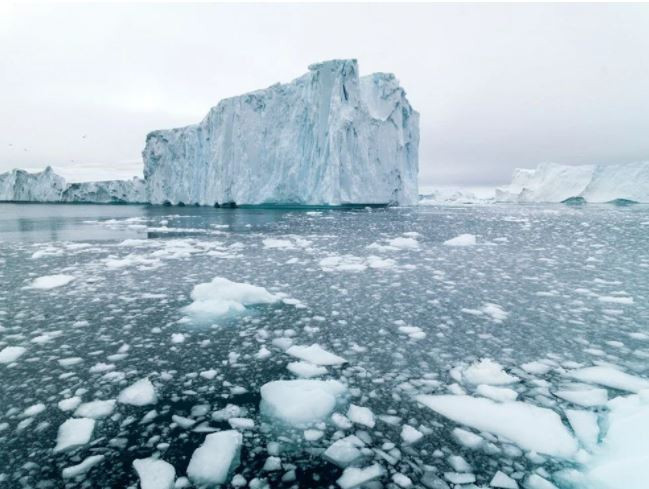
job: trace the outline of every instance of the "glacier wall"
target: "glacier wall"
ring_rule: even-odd
[[[310,66],[308,73],[287,84],[277,84],[265,89],[222,100],[200,123],[181,128],[154,131],[148,135],[143,153],[145,181],[150,202],[156,204],[256,204],[339,205],[344,204],[416,204],[418,197],[417,185],[419,129],[419,114],[413,110],[394,75],[379,73],[359,78],[357,60],[334,60]]]
[[[621,199],[649,204],[649,161],[624,164],[568,166],[551,163],[540,164],[536,169],[515,169],[511,185],[495,191],[495,200],[499,202],[545,202],[549,203],[560,202],[573,197],[580,197],[591,203],[603,203]]]
[[[103,181],[99,182],[67,183],[64,178],[56,174],[52,168],[48,166],[44,171],[36,173],[30,173],[23,170],[13,170],[0,175],[0,201],[31,202],[67,202],[90,203],[144,203],[148,201],[145,184],[142,179]]]

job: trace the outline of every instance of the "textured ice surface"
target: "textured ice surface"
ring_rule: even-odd
[[[609,202],[619,199],[649,203],[649,162],[612,165],[591,165],[573,166],[548,163],[539,165],[536,169],[515,169],[511,185],[496,191],[496,200],[508,202],[561,202],[572,197],[582,197],[587,202],[598,203]]]
[[[280,203],[287,204],[415,204],[417,200],[418,145],[419,141],[418,113],[412,109],[393,74],[377,73],[359,78],[357,60],[335,60],[311,65],[308,73],[293,81],[223,100],[198,124],[176,129],[155,131],[148,135],[144,153],[144,173],[150,201],[159,204],[164,202],[209,205],[229,203],[246,204]]]
[[[178,488],[196,486],[187,479],[189,460],[208,434],[234,429],[242,433],[240,463],[226,478],[234,487],[330,489],[347,468],[362,469],[378,464],[385,470],[370,486],[419,487],[443,489],[471,479],[476,487],[487,487],[499,471],[515,480],[521,489],[594,489],[591,477],[641,484],[645,479],[642,391],[625,414],[615,407],[649,379],[649,290],[648,207],[515,205],[334,210],[238,209],[0,204],[0,353],[9,346],[27,349],[16,361],[1,364],[0,402],[0,484],[12,487],[137,487],[139,478],[132,461],[145,458],[162,459],[176,468]],[[450,419],[414,401],[417,396],[463,395],[503,407],[515,400],[556,414],[579,450],[567,457],[535,452],[503,433],[517,417],[491,417],[494,432]],[[346,388],[328,415],[298,427],[267,414],[262,405],[262,385],[297,378],[288,365],[298,363],[320,372],[313,380],[340,382]],[[262,286],[279,301],[245,307],[250,311],[205,322],[184,321],[194,286],[210,282],[216,275],[237,283]],[[115,404],[111,415],[95,418],[90,441],[54,454],[59,427],[72,418],[81,404],[117,399],[122,391],[145,377],[154,385],[156,404]],[[347,361],[320,367],[285,353],[293,346],[316,346]],[[70,284],[50,290],[25,289],[38,277],[58,274],[75,276]],[[468,382],[463,373],[472,366],[477,373],[516,377],[518,382],[496,385]],[[319,261],[332,256],[357,258],[340,261],[365,265],[358,270],[323,270]],[[442,242],[465,232],[478,236],[478,247],[452,248]],[[375,424],[353,422],[346,416],[350,404],[371,410]],[[63,472],[96,455],[105,457],[96,466],[64,480]],[[611,368],[624,374],[626,390],[610,379]],[[372,268],[369,257],[392,262],[390,267]],[[599,435],[595,446],[593,417],[572,411],[596,413]],[[358,441],[328,452],[329,448],[353,435]],[[541,429],[545,418],[535,416],[528,429]],[[296,398],[311,401],[309,390],[297,390]],[[601,297],[629,298],[634,301],[601,301]],[[485,358],[500,368],[480,368]]]

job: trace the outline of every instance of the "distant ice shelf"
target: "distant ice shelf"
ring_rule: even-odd
[[[32,173],[22,170],[13,170],[0,175],[0,201],[27,202],[65,202],[88,203],[142,203],[147,202],[145,185],[143,179],[135,178],[128,180],[115,180],[95,182],[73,183],[67,183],[64,178],[55,173],[49,165],[43,172]]]
[[[495,190],[495,200],[499,202],[580,203],[649,203],[649,161],[622,164],[569,166],[550,163],[541,164],[535,169],[515,169],[512,182],[509,186]]]

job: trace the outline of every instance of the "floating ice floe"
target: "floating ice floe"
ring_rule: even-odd
[[[337,465],[342,468],[344,468],[359,460],[362,456],[361,448],[365,446],[364,442],[354,435],[350,435],[336,441],[325,450],[323,457],[327,460]]]
[[[503,367],[496,362],[488,358],[484,358],[478,362],[472,364],[462,371],[462,378],[465,382],[476,385],[482,384],[493,385],[500,385],[516,383],[520,381],[518,377],[511,375],[504,371]]]
[[[88,443],[91,439],[95,424],[95,420],[87,418],[72,418],[67,420],[59,426],[56,445],[53,452],[60,452],[69,450]]]
[[[471,397],[466,395],[420,395],[415,398],[419,403],[456,422],[468,426],[506,438],[524,449],[561,458],[571,458],[577,450],[577,444],[557,413],[549,409],[518,401],[498,403],[488,399]]]
[[[607,422],[608,429],[602,442],[595,451],[584,472],[586,480],[585,487],[603,489],[647,489],[647,466],[649,462],[649,446],[647,442],[649,438],[649,390],[645,390],[635,395],[617,397],[608,403],[609,412]]]
[[[371,255],[365,258],[349,255],[335,255],[324,258],[319,261],[319,265],[323,271],[330,272],[361,272],[368,268],[375,269],[388,269],[396,267],[396,262],[390,258],[385,259],[377,256]]]
[[[412,426],[406,424],[402,428],[400,435],[404,443],[408,445],[416,443],[423,438],[424,434]]]
[[[327,373],[326,367],[320,366],[308,362],[302,361],[297,362],[292,362],[287,365],[287,369],[292,373],[298,377],[304,378],[308,378],[321,376]]]
[[[607,390],[598,388],[588,389],[579,388],[581,389],[567,389],[555,391],[554,395],[571,403],[585,407],[591,407],[602,406],[606,404],[608,400]]]
[[[349,467],[344,470],[342,475],[337,481],[338,485],[343,489],[351,489],[381,477],[385,474],[385,470],[380,464],[374,464],[364,468]]]
[[[355,405],[356,404],[351,404],[348,409],[347,414],[347,418],[354,423],[362,425],[371,428],[375,427],[375,417],[373,412],[369,408]]]
[[[589,411],[567,409],[565,413],[570,425],[578,439],[585,448],[592,450],[597,444],[599,433],[598,419],[597,414]]]
[[[628,374],[616,368],[607,366],[595,366],[569,371],[566,375],[582,382],[600,385],[615,389],[631,392],[638,392],[645,389],[649,389],[649,380]]]
[[[74,413],[75,416],[89,418],[98,419],[110,416],[114,410],[116,401],[114,400],[97,400],[81,404]]]
[[[0,364],[6,364],[14,362],[26,352],[26,348],[18,346],[7,346],[0,351]]]
[[[155,388],[148,378],[143,378],[121,391],[118,397],[118,403],[127,404],[137,406],[142,406],[157,403],[157,398]]]
[[[448,240],[443,243],[444,245],[449,246],[459,247],[472,246],[476,244],[476,236],[472,234],[462,234],[454,238]]]
[[[137,473],[140,480],[140,489],[172,489],[174,485],[176,473],[174,467],[170,464],[162,460],[153,458],[146,458],[144,459],[137,459],[133,461],[133,466]]]
[[[346,387],[341,383],[335,380],[325,380],[299,379],[295,380],[282,380],[269,382],[261,387],[261,395],[262,399],[260,409],[262,414],[278,419],[290,425],[299,426],[311,424],[324,419],[332,413],[339,399],[346,391]]]
[[[313,344],[309,346],[293,345],[286,350],[286,353],[291,356],[295,357],[315,365],[328,366],[346,363],[345,359],[339,356],[325,350],[318,344]]]
[[[71,466],[67,467],[62,470],[62,478],[65,479],[69,478],[73,478],[86,473],[92,468],[104,460],[105,456],[103,455],[93,455],[84,459],[81,463]],[[146,489],[143,486],[142,489]]]
[[[501,387],[496,387],[491,385],[483,384],[479,384],[476,389],[476,393],[484,397],[486,397],[496,401],[513,401],[517,399],[518,393],[512,389]]]
[[[235,313],[240,313],[246,310],[246,306],[257,304],[270,304],[279,301],[281,297],[269,292],[264,288],[244,283],[234,282],[222,277],[216,277],[210,282],[195,285],[191,293],[192,303],[182,310],[193,317],[217,317]]]
[[[491,480],[490,487],[502,489],[518,489],[518,483],[512,478],[507,475],[501,471],[497,471]]]
[[[41,289],[45,290],[60,287],[66,285],[74,280],[76,278],[74,276],[62,274],[57,274],[53,275],[42,276],[37,278],[33,280],[29,287],[33,289]]]
[[[235,430],[227,430],[207,435],[202,445],[194,451],[187,468],[187,474],[190,480],[197,486],[211,486],[226,483],[230,474],[238,465],[240,452],[243,439],[242,434]]]

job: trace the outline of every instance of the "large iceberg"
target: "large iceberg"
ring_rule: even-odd
[[[33,173],[16,169],[6,173],[0,174],[0,201],[31,202],[66,202],[89,203],[143,203],[148,201],[144,181],[136,177],[130,180],[115,180],[95,182],[73,183],[67,183],[64,178],[56,174],[49,165],[44,171]]]
[[[418,196],[417,178],[418,172],[419,114],[413,110],[394,75],[381,72],[359,78],[357,60],[334,60],[311,65],[308,73],[287,84],[275,84],[269,88],[222,100],[200,123],[180,128],[154,131],[148,135],[143,153],[145,178],[150,202],[156,204],[287,204],[310,205],[377,204],[416,204]]]
[[[649,161],[624,164],[567,166],[551,163],[540,164],[536,169],[515,169],[511,185],[496,191],[495,200],[502,202],[561,202],[574,198],[593,203],[601,203],[615,201],[629,201],[649,203]]]

